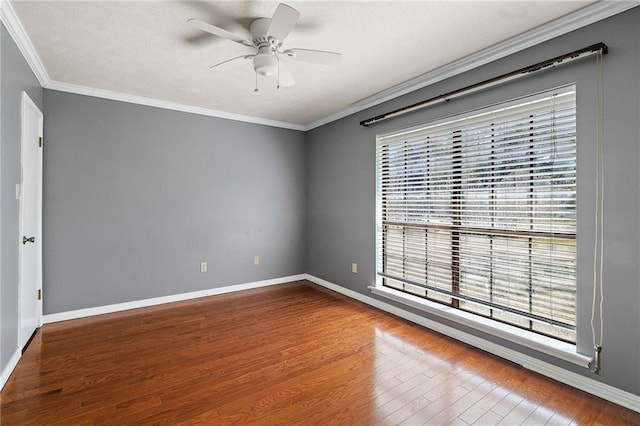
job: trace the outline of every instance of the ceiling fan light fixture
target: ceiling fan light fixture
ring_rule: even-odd
[[[278,60],[274,54],[265,53],[267,54],[260,54],[254,57],[253,62],[254,69],[257,74],[264,76],[274,76],[277,74],[278,66]]]

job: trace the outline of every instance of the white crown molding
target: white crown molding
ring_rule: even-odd
[[[0,18],[19,48],[43,88],[120,101],[238,121],[302,131],[308,131],[358,112],[478,67],[559,36],[633,8],[640,5],[639,0],[599,1],[572,13],[444,66],[359,101],[340,111],[305,125],[266,119],[187,105],[61,82],[51,81],[40,59],[9,1],[2,0],[0,10]]]
[[[158,305],[168,303],[187,300],[245,290],[274,285],[290,283],[305,279],[305,275],[302,274],[266,280],[222,287],[177,294],[108,305],[44,315],[42,319],[44,324],[110,313]]]
[[[2,0],[0,3],[0,19],[16,44],[41,86],[45,87],[50,81],[49,77],[33,45],[17,16],[11,4],[8,0]]]
[[[385,90],[351,105],[345,109],[313,122],[305,126],[307,131],[321,126],[428,86],[510,55],[599,21],[633,8],[640,5],[640,1],[634,0],[632,1],[599,1],[577,11],[499,43],[429,72],[418,77]]]
[[[182,104],[151,98],[133,95],[51,80],[31,41],[16,14],[10,2],[6,0],[2,0],[0,7],[0,17],[2,21],[42,87],[48,89],[89,96],[125,102],[183,112],[255,124],[301,131],[307,130],[304,125],[249,116]]]
[[[413,313],[322,279],[309,274],[304,274],[305,279],[321,286],[397,316],[437,332],[518,364],[525,368],[604,399],[635,411],[640,412],[640,396],[631,393],[589,378],[546,362],[540,360],[473,335]]]
[[[288,129],[302,131],[306,129],[304,125],[285,122],[255,117],[188,105],[139,96],[78,85],[53,81],[43,87],[47,89],[77,94],[130,103],[189,113],[255,124]]]

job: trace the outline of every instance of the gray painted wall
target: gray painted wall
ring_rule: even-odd
[[[594,58],[554,69],[510,84],[416,112],[367,128],[358,125],[361,120],[556,56],[602,41],[610,46],[610,53],[605,58],[604,86],[606,91],[605,128],[606,209],[605,214],[605,325],[601,376],[596,376],[585,369],[428,315],[422,312],[407,310],[524,352],[535,357],[640,396],[640,338],[639,231],[640,137],[640,81],[638,73],[640,69],[640,7],[493,63],[313,130],[306,134],[308,175],[307,270],[310,274],[371,297],[376,297],[366,287],[375,283],[375,134],[422,123],[576,81],[578,93],[578,346],[583,353],[593,353],[590,327],[593,251],[594,204],[595,104],[596,71]],[[351,274],[351,262],[359,263],[359,274]]]
[[[0,63],[1,104],[0,113],[0,225],[1,244],[0,249],[0,325],[1,329],[0,340],[0,371],[4,370],[12,356],[18,348],[18,291],[19,269],[19,201],[15,199],[15,184],[20,183],[20,139],[21,105],[22,91],[26,91],[38,107],[42,109],[42,90],[37,80],[4,26],[0,25],[1,58]]]
[[[43,233],[44,243],[43,273],[44,313],[49,314],[262,280],[304,273],[306,269],[306,195],[304,134],[300,132],[209,117],[54,91],[44,90],[45,125]],[[208,273],[199,273],[200,262],[208,262]],[[260,266],[253,266],[253,255],[260,255]]]
[[[521,81],[365,129],[357,124],[362,119],[603,40],[612,49],[605,60],[607,204],[606,216],[605,333],[602,376],[592,376],[585,370],[488,336],[484,337],[640,396],[640,287],[639,283],[640,135],[639,31],[640,7],[613,18],[307,133],[266,127],[45,90],[43,99],[41,88],[6,31],[2,27],[0,178],[0,234],[1,318],[0,366],[3,370],[17,347],[18,205],[13,192],[19,177],[19,138],[20,90],[26,90],[45,113],[44,228],[44,314],[48,314],[308,272],[321,278],[375,298],[366,287],[375,282],[375,135],[566,83],[577,82],[579,109],[579,348],[587,352],[591,345],[588,320],[590,307],[593,187],[595,66],[593,61],[570,65]],[[199,262],[209,262],[209,273],[199,273]],[[359,263],[359,274],[350,273],[350,262]],[[261,256],[261,266],[251,265],[254,254]]]

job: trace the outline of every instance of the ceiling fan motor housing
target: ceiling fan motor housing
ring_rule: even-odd
[[[257,47],[266,42],[268,43],[268,39],[266,35],[270,24],[272,19],[266,18],[257,18],[252,21],[250,25],[250,29],[252,40]]]
[[[264,18],[259,18],[252,21],[250,29],[252,38],[255,45],[258,46],[258,54],[254,57],[253,62],[254,69],[257,74],[264,76],[276,76],[278,68],[278,59],[275,53],[280,44],[278,40],[266,34],[272,19]]]

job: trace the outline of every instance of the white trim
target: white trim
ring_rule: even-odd
[[[366,109],[478,67],[604,19],[638,6],[638,1],[599,1],[572,13],[507,40],[436,69],[423,75],[380,92],[355,103],[342,110],[305,125],[278,121],[203,108],[138,96],[55,81],[50,79],[42,62],[9,1],[3,1],[0,10],[0,18],[28,63],[43,88],[133,103],[196,114],[295,130],[308,131]]]
[[[638,6],[639,2],[629,1],[599,1],[577,11],[499,43],[431,71],[420,76],[370,96],[340,111],[308,124],[305,130],[310,130],[407,94],[505,57],[544,42]]]
[[[166,101],[134,95],[100,89],[90,88],[90,87],[54,81],[50,81],[44,88],[48,89],[89,96],[142,105],[177,111],[194,114],[250,123],[294,130],[304,131],[307,128],[303,125],[238,114]]]
[[[423,299],[419,297],[385,287],[370,287],[372,293],[407,305],[411,307],[478,330],[558,358],[585,368],[589,367],[592,357],[576,353],[576,346],[568,343],[562,342],[552,338],[528,331],[457,309]]]
[[[27,92],[21,91],[21,113],[20,164],[22,169],[20,185],[19,216],[19,235],[24,236],[23,222],[24,210],[24,173],[34,172],[24,168],[24,153],[25,145],[29,143],[35,143],[35,141],[28,142],[24,140],[26,132],[25,127],[25,117],[27,109],[32,110],[36,115],[38,119],[37,124],[38,128],[37,133],[39,138],[43,138],[43,113],[30,97]],[[37,151],[36,167],[37,203],[36,209],[37,221],[35,234],[36,242],[36,257],[35,261],[36,265],[36,289],[42,292],[42,249],[43,245],[42,234],[42,223],[43,215],[42,206],[43,184],[43,150],[41,146]],[[18,341],[19,349],[22,350],[23,341],[26,336],[22,336],[23,330],[22,293],[24,284],[22,279],[23,255],[24,243],[17,241],[19,257],[18,262],[19,272],[18,295]],[[37,326],[36,328],[42,326],[42,299],[38,299],[36,304]],[[29,337],[33,334],[29,332]]]
[[[7,382],[18,363],[21,357],[21,349],[16,349],[6,366],[2,371],[0,375],[0,391],[2,390]]]
[[[525,368],[594,395],[640,413],[640,396],[631,393],[597,381],[500,345],[410,312],[400,308],[332,283],[309,274],[305,274],[305,279],[324,287],[410,321],[508,360],[517,363]]]
[[[280,284],[288,283],[305,279],[305,274],[290,276],[266,280],[203,290],[134,301],[102,306],[50,314],[44,315],[43,320],[45,324],[50,323],[75,319],[133,309],[198,298],[263,287]]]
[[[32,43],[17,16],[9,0],[1,2],[0,9],[0,19],[16,44],[18,48],[24,57],[41,86],[45,87],[50,81],[48,74],[41,61]]]
[[[139,96],[51,80],[38,54],[9,1],[2,1],[0,8],[0,20],[2,21],[42,87],[48,89],[119,101],[177,111],[255,124],[301,131],[307,130],[305,125],[279,121],[210,109]]]

